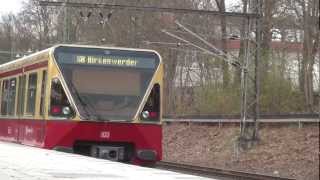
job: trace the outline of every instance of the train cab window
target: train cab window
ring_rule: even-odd
[[[3,80],[2,88],[2,92],[1,107],[1,115],[7,115],[7,110],[9,90],[9,80]]]
[[[62,117],[69,117],[73,116],[73,112],[69,102],[68,99],[59,79],[56,78],[52,80],[51,88],[50,107],[50,114],[51,116]]]
[[[35,111],[36,94],[37,88],[37,73],[33,73],[29,75],[28,85],[27,92],[27,104],[26,113],[30,115],[34,115]]]
[[[140,118],[145,121],[159,121],[160,113],[160,85],[156,83],[151,91],[151,92],[145,105],[141,114]]]

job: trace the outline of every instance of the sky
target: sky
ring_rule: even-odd
[[[22,2],[25,0],[0,0],[1,3],[0,8],[0,14],[9,13],[9,12],[16,13],[19,11],[22,6]]]

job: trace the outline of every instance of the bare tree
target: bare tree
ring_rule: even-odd
[[[303,56],[301,64],[300,77],[300,89],[303,91],[305,100],[307,107],[310,112],[314,111],[314,84],[313,75],[315,60],[316,55],[319,50],[319,45],[320,31],[317,23],[320,17],[319,12],[319,0],[295,0],[291,5],[296,14],[297,17],[300,23],[300,26],[303,31],[303,49],[302,56]]]
[[[225,16],[221,16],[220,18],[221,28],[221,40],[222,44],[221,49],[224,53],[227,53],[227,29],[226,18]],[[223,82],[223,87],[225,88],[229,85],[230,79],[229,70],[229,66],[227,62],[226,61],[222,61]],[[225,0],[215,0],[218,8],[221,13],[224,13],[226,10],[225,4]]]

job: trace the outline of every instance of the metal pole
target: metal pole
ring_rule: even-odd
[[[248,82],[249,70],[250,56],[250,37],[251,21],[248,17],[247,20],[247,25],[245,39],[245,52],[244,67],[241,72],[241,113],[240,132],[240,138],[245,138],[245,136],[247,129],[246,125],[247,115],[248,105],[247,107],[248,91]],[[247,69],[247,71],[244,70]]]
[[[69,0],[66,0],[64,4],[63,3],[64,9],[64,24],[63,37],[63,41],[64,43],[68,43],[69,41],[69,12],[68,12],[69,10],[67,4],[68,2],[69,4]]]
[[[10,26],[9,29],[10,33],[9,31],[10,45],[10,61],[13,60],[13,55],[14,47],[12,46],[14,46],[13,42],[14,44],[13,35],[14,28],[13,25],[13,20],[11,14],[9,14],[9,22]]]
[[[319,95],[318,100],[318,107],[319,105],[318,109],[319,121],[320,119],[320,54],[318,54],[318,97]],[[320,48],[318,48],[319,49],[320,51]]]
[[[261,22],[260,17],[259,19],[255,19],[256,25],[256,47],[255,62],[254,60],[255,65],[255,69],[254,74],[255,72],[255,79],[254,77],[255,83],[254,81],[255,87],[255,96],[254,119],[254,128],[252,138],[254,140],[258,140],[259,138],[259,128],[260,108],[260,72],[259,74],[260,68],[261,52],[261,48],[260,44],[262,36],[261,27]],[[259,14],[261,14],[262,8],[262,1],[264,0],[256,0],[256,12]]]

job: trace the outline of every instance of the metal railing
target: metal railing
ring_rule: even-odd
[[[180,122],[189,123],[187,122],[196,123],[239,123],[242,121],[239,119],[165,119],[162,121],[167,122]],[[303,119],[297,118],[299,119],[260,119],[259,122],[264,123],[320,123],[320,120],[318,119]],[[254,121],[250,119],[246,121],[248,122],[252,122]]]
[[[185,115],[183,116],[165,116],[163,120],[165,122],[179,122],[190,123],[188,122],[195,123],[239,123],[241,122],[240,117],[240,115],[191,115]],[[266,114],[265,115],[261,115],[261,119],[259,119],[259,122],[264,123],[320,123],[320,119],[318,114],[280,114],[276,115]],[[252,122],[253,124],[253,119],[248,119],[247,121],[248,123]]]

